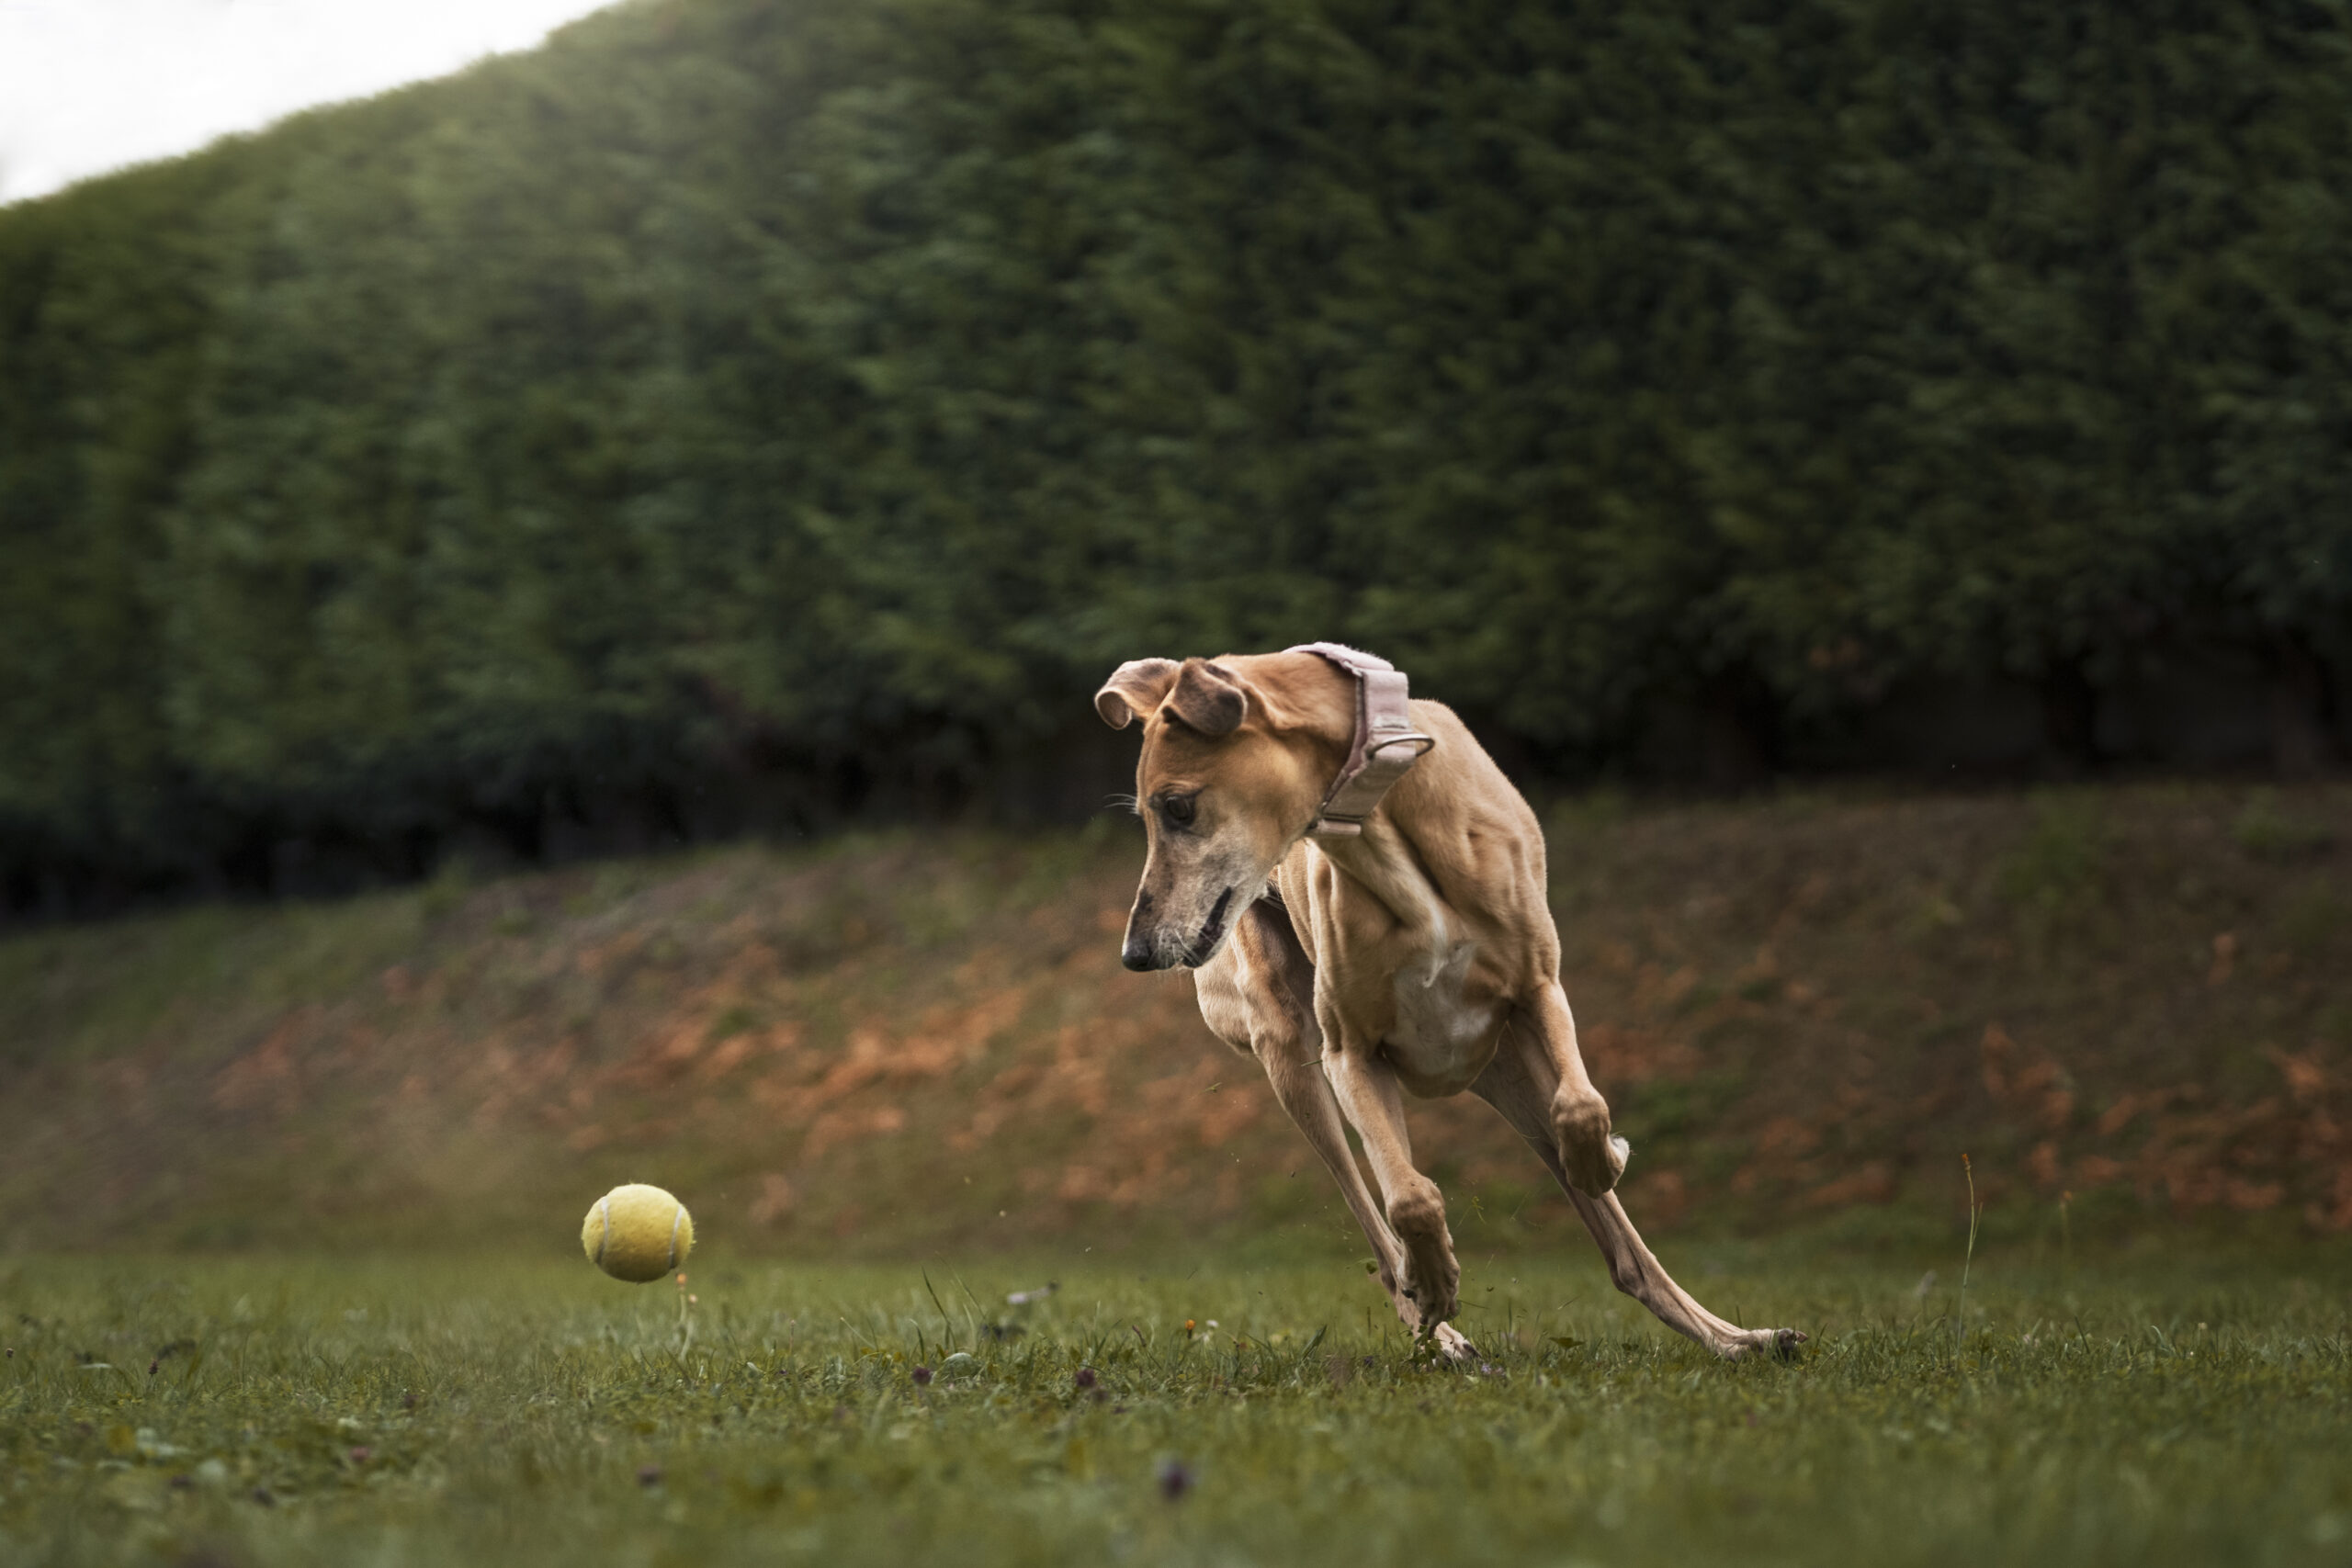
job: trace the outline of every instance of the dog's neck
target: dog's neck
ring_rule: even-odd
[[[1361,835],[1339,838],[1309,837],[1305,840],[1381,905],[1409,932],[1427,957],[1416,977],[1424,987],[1434,983],[1448,964],[1454,961],[1464,932],[1426,867],[1410,831],[1409,812],[1391,799],[1365,822]]]
[[[1426,967],[1416,977],[1424,985],[1432,984],[1454,956],[1462,935],[1461,925],[1434,882],[1418,848],[1417,817],[1430,806],[1426,792],[1392,791],[1379,801],[1356,835],[1326,835],[1308,830],[1303,840],[1390,912],[1427,953]],[[1327,694],[1317,727],[1321,753],[1343,761],[1353,746],[1358,713],[1352,679],[1329,666],[1336,694]]]
[[[1458,942],[1461,925],[1438,892],[1415,845],[1413,820],[1423,792],[1392,790],[1367,818],[1358,836],[1317,835],[1313,831],[1330,784],[1354,749],[1359,711],[1355,678],[1318,654],[1290,651],[1232,662],[1246,664],[1270,730],[1294,750],[1298,759],[1295,791],[1275,807],[1293,823],[1294,843],[1307,842],[1419,936],[1440,964]]]

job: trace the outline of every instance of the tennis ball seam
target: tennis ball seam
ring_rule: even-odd
[[[691,1210],[672,1192],[650,1183],[632,1182],[613,1189],[592,1205],[583,1223],[581,1237],[584,1255],[604,1272],[632,1283],[647,1283],[682,1268],[695,1242],[695,1225]],[[668,1209],[669,1226],[660,1227],[662,1209]]]

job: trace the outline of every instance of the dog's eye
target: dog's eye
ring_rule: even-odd
[[[1168,819],[1175,825],[1183,826],[1191,824],[1195,817],[1194,796],[1177,796],[1165,799],[1162,808]]]

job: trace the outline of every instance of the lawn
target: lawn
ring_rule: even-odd
[[[1142,851],[1128,823],[1063,835],[910,832],[435,883],[332,904],[195,908],[0,935],[0,1103],[28,1107],[0,1151],[0,1564],[1125,1562],[1226,1564],[1866,1562],[2352,1562],[2352,792],[2195,785],[2005,796],[1629,807],[1596,795],[1552,812],[1552,891],[1587,1055],[1634,1149],[1627,1206],[1686,1286],[1725,1315],[1814,1335],[1793,1363],[1718,1366],[1620,1298],[1532,1160],[1482,1106],[1415,1105],[1415,1150],[1447,1191],[1478,1365],[1430,1368],[1383,1315],[1352,1223],[1255,1070],[1206,1035],[1183,977],[1128,975],[1116,942]],[[619,1286],[582,1261],[570,1238],[592,1195],[640,1178],[685,1196],[706,1238],[687,1288]],[[1961,1303],[1968,1182],[1990,1204]]]
[[[1381,1315],[1356,1264],[1172,1250],[1148,1263],[1084,1255],[881,1266],[697,1258],[687,1285],[618,1286],[555,1250],[495,1258],[81,1257],[0,1265],[0,1562],[667,1563],[906,1562],[1227,1563],[1640,1562],[2343,1562],[2352,1552],[2352,1263],[2344,1244],[2145,1237],[2129,1247],[2034,1263],[1980,1248],[1960,1303],[1961,1254],[1853,1253],[1804,1238],[1671,1245],[1665,1256],[1703,1300],[1732,1315],[1804,1325],[1815,1338],[1795,1362],[1718,1365],[1647,1321],[1580,1251],[1470,1260],[1464,1323],[1485,1352],[1476,1367],[1430,1368]],[[1025,1306],[1006,1297],[1051,1279],[1059,1290]]]

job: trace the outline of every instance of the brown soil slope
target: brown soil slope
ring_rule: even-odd
[[[1084,836],[908,835],[616,864],[302,908],[206,909],[0,942],[0,1099],[12,1111],[0,1161],[0,1246],[559,1246],[578,1211],[616,1179],[657,1179],[689,1198],[705,1233],[735,1248],[1123,1246],[1210,1230],[1336,1247],[1352,1245],[1327,1183],[1249,1064],[1206,1035],[1184,977],[1123,972],[1116,940],[1142,848],[1131,826],[1106,820]],[[2112,1213],[2272,1211],[2321,1231],[2352,1224],[2352,793],[2146,787],[2041,795],[1630,809],[1586,800],[1552,814],[1554,894],[1588,1056],[1635,1149],[1627,1201],[1645,1225],[1741,1224],[1948,1196],[1963,1149],[1995,1201],[2077,1199]],[[1532,1161],[1482,1106],[1415,1106],[1418,1152],[1448,1190],[1466,1245],[1499,1245],[1565,1223]]]

